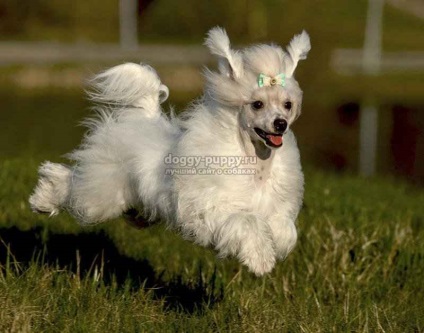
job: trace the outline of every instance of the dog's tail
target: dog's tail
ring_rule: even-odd
[[[39,178],[38,183],[33,193],[30,197],[29,201],[32,211],[39,213],[46,213],[52,215],[58,214],[61,208],[64,207],[68,199],[70,191],[70,186],[72,174],[72,170],[68,167],[64,165],[50,162],[44,162],[39,169]]]
[[[129,108],[142,108],[144,114],[153,116],[158,114],[159,104],[163,102],[168,98],[169,92],[168,88],[161,82],[155,70],[150,66],[142,64],[140,65],[133,63],[126,63],[111,68],[95,76],[91,81],[92,90],[88,92],[89,98],[94,102],[111,105],[115,109],[119,111]]]

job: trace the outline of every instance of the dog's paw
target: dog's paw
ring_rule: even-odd
[[[38,182],[37,186],[34,192],[29,199],[30,206],[33,212],[46,214],[50,214],[51,216],[59,214],[59,210],[56,197],[55,192],[54,184],[46,178],[41,177]]]
[[[255,249],[250,249],[244,253],[242,261],[244,265],[246,265],[251,272],[258,276],[261,276],[267,273],[271,272],[275,265],[276,261],[275,253],[273,248],[271,244],[267,244],[262,246]]]
[[[227,220],[217,231],[214,239],[215,247],[219,252],[219,257],[236,256],[242,264],[246,265],[250,271],[259,276],[270,272],[275,265],[276,259],[274,244],[271,231],[268,225],[258,217],[252,214],[242,212],[237,214],[232,214]]]
[[[279,260],[284,260],[293,249],[296,243],[297,239],[297,233],[296,228],[293,222],[288,222],[284,224],[279,223],[271,226],[273,234],[273,240],[277,258]]]

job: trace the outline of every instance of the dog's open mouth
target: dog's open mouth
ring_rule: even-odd
[[[259,128],[255,127],[254,129],[258,136],[264,140],[267,145],[274,148],[278,148],[282,146],[283,142],[283,139],[282,134],[268,133]]]

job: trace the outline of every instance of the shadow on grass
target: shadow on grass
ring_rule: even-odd
[[[223,299],[223,289],[215,286],[216,276],[215,272],[208,281],[204,281],[200,267],[198,278],[193,282],[186,283],[179,274],[168,281],[163,280],[164,271],[158,274],[147,260],[139,260],[120,254],[114,244],[104,232],[94,233],[84,233],[76,235],[62,234],[48,234],[47,240],[42,240],[43,229],[39,227],[28,231],[23,231],[15,227],[6,229],[0,227],[0,266],[6,263],[11,254],[15,260],[25,267],[37,261],[55,268],[59,267],[82,277],[93,275],[95,270],[102,272],[102,279],[105,284],[110,284],[114,279],[120,287],[130,282],[133,289],[143,288],[151,290],[157,299],[165,299],[165,310],[173,310],[191,313],[200,313],[206,308],[210,308]]]

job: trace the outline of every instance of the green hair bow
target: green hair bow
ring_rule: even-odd
[[[258,77],[258,83],[259,87],[265,87],[277,85],[285,86],[285,75],[281,73],[273,77],[271,77],[261,73]]]

